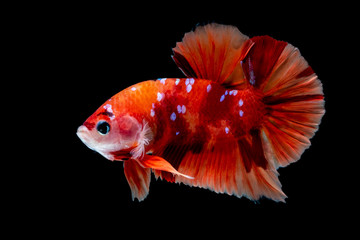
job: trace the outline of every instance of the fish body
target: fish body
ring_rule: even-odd
[[[129,88],[134,90],[132,94],[144,95],[143,91],[152,96],[141,103],[144,107],[141,115],[148,123],[151,128],[154,129],[154,138],[153,147],[155,152],[157,147],[165,145],[169,142],[175,142],[179,144],[191,143],[189,145],[203,145],[207,143],[209,139],[223,138],[227,138],[229,134],[236,138],[242,137],[253,127],[260,123],[264,112],[264,105],[257,93],[250,90],[229,90],[218,84],[208,80],[189,78],[165,78],[155,81],[149,81],[132,86]],[[152,89],[152,94],[147,88]]]
[[[143,200],[149,192],[151,171],[157,176],[170,182],[181,182],[191,186],[203,187],[218,192],[256,200],[263,196],[278,201],[284,201],[286,195],[282,192],[276,169],[299,159],[301,154],[310,144],[309,140],[313,135],[324,113],[322,87],[316,75],[293,46],[266,36],[249,39],[234,27],[216,24],[198,27],[194,32],[186,33],[183,40],[174,49],[173,59],[187,77],[183,78],[164,78],[142,82],[129,87],[118,93],[107,101],[78,128],[78,136],[90,148],[98,152],[110,160],[124,161],[124,171],[132,192],[133,199]]]

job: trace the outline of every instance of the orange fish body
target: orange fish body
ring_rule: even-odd
[[[78,128],[78,135],[87,146],[111,160],[124,160],[124,171],[132,192],[132,197],[142,200],[148,195],[152,169],[156,176],[171,182],[179,182],[237,196],[244,196],[256,200],[263,196],[279,201],[284,201],[286,195],[282,192],[276,169],[299,159],[301,154],[310,144],[309,140],[313,135],[324,113],[324,103],[321,83],[297,49],[285,42],[279,41],[266,36],[249,39],[234,27],[214,24],[199,27],[193,32],[187,33],[184,38],[174,49],[173,59],[188,78],[166,78],[138,83],[120,92],[106,102]]]

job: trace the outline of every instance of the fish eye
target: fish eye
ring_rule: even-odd
[[[96,128],[98,132],[102,135],[104,135],[108,134],[108,133],[110,130],[110,126],[108,122],[104,121],[99,121],[97,124]]]

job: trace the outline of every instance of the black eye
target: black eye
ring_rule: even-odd
[[[108,123],[105,121],[102,121],[98,122],[98,123],[96,127],[97,131],[102,135],[105,135],[110,131],[110,127],[109,123]]]

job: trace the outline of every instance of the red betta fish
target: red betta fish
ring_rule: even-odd
[[[277,169],[298,160],[303,152],[310,146],[310,139],[317,130],[324,112],[324,98],[321,83],[298,49],[284,41],[279,41],[267,36],[249,38],[240,32],[236,27],[217,24],[208,24],[186,34],[173,50],[173,59],[187,78],[165,78],[140,82],[120,92],[107,101],[78,128],[77,135],[89,148],[95,150],[109,160],[123,161],[125,175],[131,189],[133,199],[143,200],[148,194],[152,171],[157,178],[173,182],[210,189],[218,193],[225,193],[239,197],[245,196],[254,201],[263,196],[276,201],[284,201],[286,195],[282,192]]]

